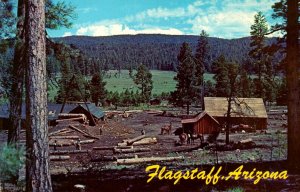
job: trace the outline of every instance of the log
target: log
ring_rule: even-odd
[[[58,143],[60,142],[56,143],[57,148],[58,147],[69,146],[74,145],[73,141],[72,143],[68,142],[70,143]],[[49,143],[49,146],[55,146],[55,143]]]
[[[145,138],[139,141],[134,142],[132,145],[134,146],[145,145],[156,144],[157,143],[157,139],[155,138]]]
[[[93,147],[93,150],[114,150],[114,147],[112,146],[105,146],[101,147]]]
[[[49,133],[49,137],[50,136],[63,132],[68,130],[69,129],[65,128],[63,129]]]
[[[134,147],[132,146],[104,146],[102,147],[93,147],[93,150],[114,150],[115,148],[122,149],[131,149]]]
[[[147,157],[141,158],[125,159],[117,159],[117,164],[122,165],[127,165],[139,163],[158,162],[156,161],[170,161],[179,160],[183,160],[184,158],[183,156],[180,156],[176,157]]]
[[[85,144],[92,143],[96,140],[92,139],[90,140],[86,140],[80,141],[80,144]]]
[[[130,145],[137,141],[138,141],[146,137],[146,135],[143,135],[136,137],[132,139],[124,140],[124,143],[127,143],[127,145]]]
[[[249,139],[240,140],[238,143],[244,144],[249,143],[253,141],[252,138],[247,138]]]
[[[95,162],[110,161],[116,161],[118,159],[132,158],[136,158],[137,156],[138,155],[130,154],[125,154],[118,156],[119,155],[115,156],[103,156],[97,157],[92,159],[91,162]]]
[[[91,134],[88,133],[83,131],[78,128],[74,127],[76,126],[69,125],[70,128],[81,133],[86,137],[94,139],[100,139],[96,137],[91,135]]]
[[[120,147],[126,147],[127,145],[127,143],[123,143],[125,142],[121,143],[118,143],[117,146]]]
[[[54,139],[79,139],[79,136],[72,135],[74,136],[52,136],[49,138]]]
[[[86,115],[81,113],[77,114],[69,113],[59,113],[58,116],[59,119],[63,119],[73,117],[73,118],[80,117],[86,118]]]
[[[80,120],[84,121],[84,118],[82,117],[76,117],[76,118],[62,119],[60,119],[56,120],[57,123],[62,122],[71,121],[75,121]]]
[[[57,161],[66,160],[70,159],[70,156],[62,156],[58,155],[56,156],[50,156],[50,160],[53,161]]]
[[[152,150],[149,148],[138,148],[126,149],[122,149],[114,148],[114,153],[130,153],[143,152],[147,152]]]
[[[56,151],[50,151],[50,154],[52,155],[56,155],[71,154],[83,153],[87,153],[90,151],[88,150],[60,150]]]
[[[68,131],[64,131],[56,134],[53,136],[58,136],[63,135],[69,133],[73,133],[75,131],[73,130],[66,130]]]

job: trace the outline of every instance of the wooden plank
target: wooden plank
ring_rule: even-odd
[[[141,158],[125,159],[117,159],[117,164],[123,165],[127,165],[141,163],[155,162],[160,161],[170,161],[179,160],[183,160],[184,158],[183,156],[180,156],[176,157],[147,157]]]

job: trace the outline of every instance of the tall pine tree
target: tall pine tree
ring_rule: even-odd
[[[179,64],[177,68],[177,74],[175,78],[174,78],[177,82],[176,89],[175,91],[171,93],[171,102],[177,105],[181,106],[186,105],[187,107],[187,114],[189,114],[189,110],[190,106],[197,96],[196,79],[195,59],[193,58],[192,51],[188,44],[189,43],[184,42],[181,47],[180,52],[177,57],[179,62]]]
[[[103,78],[101,73],[95,73],[92,77],[89,88],[90,88],[90,92],[92,101],[94,102],[96,106],[98,106],[99,102],[103,105],[107,94],[107,90],[105,88],[106,82],[103,81]]]
[[[198,42],[195,55],[195,65],[196,63],[195,70],[196,70],[195,75],[196,80],[195,85],[199,90],[197,91],[198,95],[197,97],[199,98],[200,102],[203,102],[204,88],[203,90],[204,84],[204,79],[203,74],[204,76],[205,67],[207,67],[207,63],[208,49],[208,42],[207,37],[208,39],[208,34],[203,30],[202,29]]]
[[[137,72],[134,76],[134,80],[133,78],[135,84],[137,85],[141,92],[141,101],[143,102],[147,102],[150,100],[151,94],[153,87],[152,75],[148,68],[144,65],[142,64],[137,68]]]
[[[267,22],[262,12],[258,12],[254,17],[254,23],[251,27],[251,41],[250,45],[252,49],[249,53],[249,55],[252,59],[254,65],[254,69],[257,76],[257,79],[253,82],[255,82],[255,93],[257,97],[265,98],[266,93],[264,84],[263,75],[266,71],[265,62],[266,64],[266,54],[264,54],[265,42],[266,37],[264,36],[267,34],[268,30]]]

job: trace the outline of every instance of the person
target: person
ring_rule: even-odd
[[[80,138],[79,137],[76,143],[76,150],[81,150]]]
[[[99,128],[99,132],[101,136],[103,132],[102,133],[102,128]]]
[[[54,151],[57,151],[57,140],[55,140],[54,143]]]
[[[145,130],[143,128],[141,131],[142,136],[143,135],[145,135]]]

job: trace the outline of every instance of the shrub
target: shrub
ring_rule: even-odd
[[[23,147],[17,148],[13,145],[5,145],[1,147],[0,148],[0,180],[3,182],[14,182],[18,176],[18,172],[24,164],[25,160],[25,151]]]

